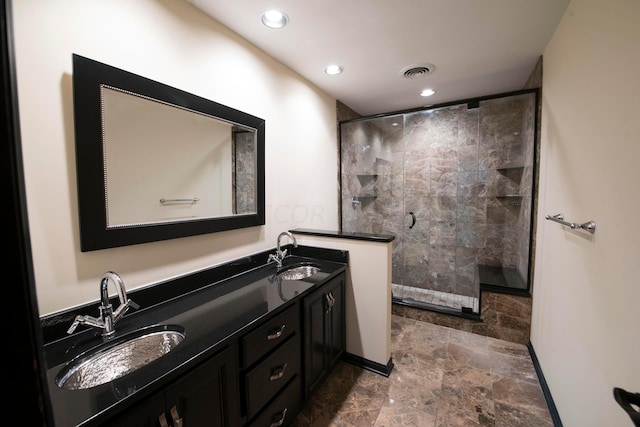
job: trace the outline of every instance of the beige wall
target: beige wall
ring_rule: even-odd
[[[391,272],[392,242],[376,242],[348,239],[340,239],[328,237],[304,235],[296,234],[298,244],[318,247],[345,250],[349,252],[349,268],[347,274],[345,297],[346,339],[346,352],[386,367],[391,357]]]
[[[637,272],[640,261],[640,205],[638,186],[640,182],[640,121],[637,116],[640,97],[640,3],[636,0],[572,0],[544,54],[540,187],[531,340],[564,425],[570,427],[632,426],[631,420],[613,400],[612,390],[615,386],[640,393],[640,279]],[[592,219],[598,224],[595,235],[569,229],[544,218],[546,214],[561,213],[570,221],[583,222]]]
[[[59,0],[53,1],[22,0],[13,2],[13,9],[19,107],[29,221],[39,311],[43,315],[99,299],[99,278],[106,270],[120,273],[128,290],[275,247],[277,234],[284,230],[299,227],[336,229],[338,225],[336,119],[336,101],[284,66],[185,2],[169,0]],[[266,119],[266,226],[84,253],[80,252],[76,192],[72,94],[72,52],[161,82]]]

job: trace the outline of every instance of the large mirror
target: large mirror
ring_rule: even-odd
[[[81,251],[88,251],[261,225],[265,224],[264,195],[264,120],[254,116],[129,72],[74,54],[73,59],[73,81],[77,176]]]

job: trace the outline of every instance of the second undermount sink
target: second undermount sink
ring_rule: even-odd
[[[185,338],[185,330],[179,325],[158,325],[141,329],[108,342],[89,352],[80,355],[67,364],[55,378],[56,385],[61,388],[71,390],[86,389],[107,383],[130,373],[167,354]]]
[[[319,271],[318,267],[311,265],[303,265],[301,266],[293,267],[278,273],[278,278],[285,280],[301,280],[305,278],[309,277],[315,274]]]

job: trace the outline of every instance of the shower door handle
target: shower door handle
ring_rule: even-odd
[[[409,229],[411,229],[415,226],[416,222],[416,217],[414,213],[413,212],[409,212],[409,213],[412,217],[412,223],[409,227]]]

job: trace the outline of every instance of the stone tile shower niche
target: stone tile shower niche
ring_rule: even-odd
[[[532,90],[417,111],[345,121],[340,124],[341,150],[342,231],[394,234],[392,285],[394,303],[471,316],[480,314],[480,288],[500,292],[528,295],[535,158],[536,92]]]

